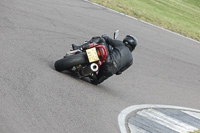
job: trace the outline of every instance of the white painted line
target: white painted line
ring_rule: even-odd
[[[197,128],[182,122],[178,120],[164,114],[153,109],[146,109],[148,110],[143,110],[136,113],[150,120],[154,121],[158,123],[175,131],[183,133],[186,133],[190,131],[198,130]]]
[[[127,120],[128,122],[128,120],[131,116],[135,116],[137,112],[145,109],[172,109],[186,111],[190,111],[200,113],[200,110],[194,109],[183,107],[176,106],[164,105],[156,105],[148,104],[144,104],[142,105],[136,105],[125,108],[127,109],[122,110],[118,117],[118,122],[121,133],[129,133],[130,131],[128,127]]]
[[[181,111],[183,112],[194,117],[198,119],[200,119],[200,113],[193,112],[189,111]]]
[[[148,133],[146,131],[138,127],[136,127],[136,126],[129,123],[128,123],[131,133]]]
[[[141,22],[152,26],[163,30],[166,31],[168,31],[169,32],[177,35],[188,39],[198,43],[200,43],[199,41],[193,39],[180,34],[166,29],[160,27],[152,24],[144,21],[142,20],[140,20],[134,17],[127,15],[123,13],[121,13],[112,9],[108,8],[98,4],[92,2],[87,0],[82,0],[84,1],[92,4],[106,9],[121,15],[128,17],[132,19],[137,20]]]

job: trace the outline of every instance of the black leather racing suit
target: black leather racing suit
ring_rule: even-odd
[[[106,59],[105,61],[100,68],[99,72],[98,74],[93,76],[92,79],[94,80],[90,81],[94,84],[99,84],[114,74],[119,75],[129,67],[132,65],[133,61],[132,53],[131,52],[127,46],[126,47],[122,41],[113,39],[105,35],[101,36],[103,37],[93,37],[90,41],[90,42],[94,42],[101,45],[104,45],[106,49],[108,54]],[[112,45],[112,49],[108,48]]]

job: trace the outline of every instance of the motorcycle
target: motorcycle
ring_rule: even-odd
[[[56,70],[60,72],[66,70],[72,73],[77,75],[80,78],[93,76],[93,74],[96,74],[99,70],[100,66],[104,63],[107,56],[107,53],[105,48],[103,45],[99,45],[95,43],[92,43],[88,46],[90,46],[90,48],[85,50],[81,50],[79,49],[75,50],[71,50],[68,52],[66,54],[63,58],[56,61],[54,65]],[[117,38],[119,34],[119,30],[118,30],[114,32],[114,39],[116,39]]]

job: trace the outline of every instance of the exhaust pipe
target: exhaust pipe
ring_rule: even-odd
[[[98,66],[96,63],[92,63],[92,64],[84,68],[82,68],[82,69],[79,73],[80,76],[87,76],[92,73],[97,71],[99,67]]]

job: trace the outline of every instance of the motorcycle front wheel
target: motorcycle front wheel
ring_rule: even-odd
[[[69,56],[65,57],[67,58],[63,58],[61,59],[56,61],[54,65],[56,70],[60,72],[62,71],[71,69],[74,65],[75,66],[83,64],[89,63],[87,56],[88,55],[84,52],[81,52],[81,53]]]

